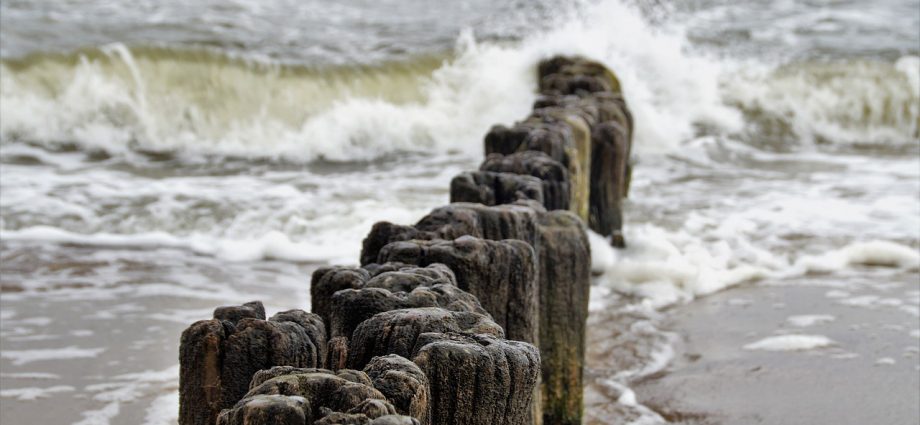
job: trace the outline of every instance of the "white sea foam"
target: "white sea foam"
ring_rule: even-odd
[[[34,226],[22,230],[2,231],[0,238],[7,240],[21,240],[102,246],[113,246],[154,247],[158,246],[175,247],[184,247],[190,245],[165,232],[157,232],[126,234],[108,234],[104,233],[84,234],[77,233],[50,226]]]
[[[737,263],[730,245],[726,242],[710,244],[685,232],[674,233],[650,225],[627,227],[626,237],[629,244],[628,248],[619,252],[599,251],[595,254],[616,257],[594,261],[608,266],[605,277],[609,285],[617,290],[646,298],[653,306],[658,307],[691,300],[698,296],[709,294],[740,283],[758,279],[766,275],[768,270],[762,267]]]
[[[60,375],[50,373],[38,372],[25,372],[23,373],[0,373],[0,378],[19,379],[53,380],[60,379]]]
[[[104,403],[101,408],[83,412],[84,419],[77,424],[82,425],[107,425],[120,413],[122,404],[135,402],[140,398],[151,393],[162,393],[165,389],[174,390],[180,366],[176,365],[160,371],[151,370],[135,373],[123,374],[112,377],[113,381],[86,386],[85,390],[94,393],[93,400]],[[160,423],[171,423],[172,419],[176,417],[178,410],[178,399],[177,394],[170,394],[158,396],[147,410],[146,419],[147,423],[155,424]]]
[[[34,362],[52,360],[94,358],[107,349],[103,348],[80,348],[75,346],[63,347],[65,348],[49,349],[15,350],[4,350],[0,351],[0,357],[10,359],[14,366],[19,366]]]
[[[190,310],[168,309],[163,309],[163,310],[149,315],[148,318],[155,320],[173,322],[184,324],[193,322],[203,317],[207,317],[212,314],[213,309],[198,309]]]
[[[176,365],[162,370],[148,370],[140,372],[118,375],[113,377],[113,379],[125,381],[133,381],[145,383],[156,383],[169,382],[173,380],[178,376],[180,366]]]
[[[758,341],[745,345],[743,348],[747,350],[783,351],[802,351],[831,346],[836,343],[825,336],[817,335],[782,335],[778,336],[768,337]]]
[[[832,298],[836,299],[845,298],[849,297],[851,295],[849,292],[840,290],[832,290],[827,292],[826,291],[825,296],[828,298]]]
[[[609,239],[593,231],[589,230],[587,231],[590,246],[591,256],[591,270],[593,274],[601,274],[614,265],[617,257],[617,252],[610,244]],[[594,297],[594,291],[591,296]]]
[[[920,265],[920,253],[917,249],[893,242],[876,240],[867,242],[858,242],[850,244],[838,250],[831,251],[818,256],[807,256],[800,259],[798,265],[810,271],[830,271],[839,270],[852,265],[882,266],[889,267],[898,267],[910,270],[916,270]]]
[[[794,316],[791,316],[786,319],[787,323],[791,324],[792,326],[799,327],[808,327],[813,326],[819,324],[827,323],[835,320],[835,317],[831,315],[798,315]]]
[[[200,254],[210,255],[229,261],[250,261],[266,259],[275,259],[293,261],[325,261],[338,258],[342,262],[353,263],[354,245],[347,248],[343,242],[329,246],[322,246],[315,240],[295,242],[287,235],[278,231],[270,231],[264,235],[249,239],[234,239],[217,237],[205,234],[194,234],[186,236],[176,236],[162,231],[121,234],[99,232],[90,234],[83,234],[47,226],[35,226],[19,230],[0,231],[0,238],[8,240],[38,241],[108,247],[163,247],[184,248]]]
[[[901,311],[916,317],[920,317],[920,306],[918,306],[902,305],[898,307]]]
[[[57,335],[44,334],[39,335],[19,336],[10,336],[8,337],[10,341],[16,341],[20,342],[29,341],[42,341],[55,340],[61,337]]]
[[[9,388],[0,390],[0,397],[15,398],[21,401],[29,401],[38,399],[51,397],[53,394],[60,393],[70,392],[74,391],[74,387],[65,385],[43,388],[36,387],[20,388]]]
[[[109,425],[112,419],[120,413],[120,403],[116,402],[112,402],[105,404],[101,409],[92,410],[81,412],[83,419],[73,424],[75,425]]]
[[[896,360],[890,357],[882,357],[884,358],[880,358],[875,361],[875,365],[880,366],[896,365]]]
[[[161,395],[154,400],[147,409],[145,415],[145,420],[144,425],[172,425],[178,421],[178,415],[179,395],[177,390],[168,394]]]
[[[873,309],[882,308],[893,308],[913,316],[920,317],[920,308],[912,305],[906,305],[904,300],[899,298],[885,297],[877,295],[861,295],[842,299],[836,301],[840,304],[852,307],[856,307]]]
[[[7,241],[39,241],[113,247],[175,247],[234,261],[277,259],[296,261],[334,261],[342,259],[353,262],[367,229],[378,220],[408,223],[416,220],[433,206],[443,202],[451,177],[467,166],[465,160],[432,159],[418,163],[392,164],[383,169],[339,172],[331,174],[296,170],[271,172],[266,175],[202,176],[182,176],[149,179],[113,170],[98,169],[75,173],[55,173],[30,167],[4,166],[1,186],[4,193],[2,238]]]
[[[775,69],[771,67],[754,67],[745,69],[734,76],[726,79],[726,98],[744,109],[772,118],[786,121],[799,143],[814,143],[818,137],[825,143],[876,144],[912,144],[920,136],[917,117],[920,112],[920,89],[916,86],[920,75],[920,59],[914,56],[904,56],[895,64],[866,61],[854,61],[831,63],[798,63]]]
[[[626,407],[633,413],[630,417],[629,425],[658,425],[666,422],[659,414],[653,410],[638,402],[635,392],[627,386],[613,379],[604,379],[598,383],[605,388],[606,392],[619,395],[616,400],[616,403]]]
[[[28,325],[41,327],[45,327],[52,323],[54,319],[47,317],[31,317],[29,318],[25,318],[16,320],[15,323],[19,325]]]
[[[775,284],[788,284],[814,273],[839,273],[868,266],[891,269],[892,274],[917,271],[920,255],[910,240],[900,240],[904,228],[920,225],[920,204],[915,200],[916,178],[916,172],[904,169],[905,175],[899,177],[901,161],[886,173],[846,160],[842,164],[863,170],[860,183],[842,188],[836,178],[807,185],[784,181],[782,190],[769,180],[758,177],[739,177],[739,185],[747,195],[737,199],[731,194],[694,193],[698,186],[712,192],[709,185],[686,185],[677,178],[650,171],[652,179],[634,179],[635,205],[644,209],[639,215],[658,209],[687,209],[676,224],[663,222],[629,223],[625,228],[627,249],[610,251],[599,237],[592,238],[592,245],[601,247],[592,251],[594,268],[606,268],[604,279],[611,288],[646,298],[656,307],[685,302],[741,283],[768,279]],[[865,191],[867,199],[838,198],[824,194],[834,190]],[[827,296],[848,297],[848,279],[830,283],[841,288],[829,292]],[[714,196],[719,205],[695,209],[698,200]],[[713,168],[732,176],[743,176],[744,172],[737,170],[728,171],[725,164],[713,164]],[[853,240],[843,246],[826,241]],[[788,242],[803,236],[809,243]],[[636,216],[627,206],[627,219]]]
[[[709,241],[686,230],[670,232],[653,225],[627,227],[626,232],[628,248],[621,250],[610,250],[599,237],[592,238],[592,257],[592,265],[596,268],[605,267],[603,279],[611,288],[645,298],[654,306],[659,307],[684,302],[746,282],[757,281],[766,278],[793,279],[815,271],[829,272],[840,271],[853,266],[871,265],[916,270],[918,258],[916,250],[898,243],[883,241],[850,244],[840,250],[833,250],[819,256],[783,257],[754,246],[748,241],[734,235],[721,240]],[[901,305],[903,301],[895,299],[878,300],[876,295],[873,299],[847,298],[842,302],[849,305]],[[829,297],[846,298],[849,294],[839,289],[828,292]]]

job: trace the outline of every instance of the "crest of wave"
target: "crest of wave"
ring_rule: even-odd
[[[640,10],[619,1],[580,4],[549,29],[510,44],[479,42],[471,32],[460,34],[454,54],[438,67],[399,72],[383,67],[362,78],[376,80],[375,90],[349,75],[350,84],[329,84],[330,75],[280,72],[278,66],[243,64],[229,60],[213,60],[195,64],[138,57],[123,45],[107,46],[102,57],[81,57],[74,65],[54,68],[52,89],[35,83],[40,67],[16,69],[4,65],[0,87],[0,132],[4,139],[54,145],[66,143],[119,155],[134,150],[171,151],[190,154],[278,157],[301,161],[317,159],[350,160],[369,159],[397,151],[480,153],[482,136],[494,123],[509,123],[526,115],[535,97],[534,67],[540,59],[556,54],[581,54],[602,61],[617,72],[636,118],[636,145],[640,151],[667,150],[693,135],[697,124],[735,130],[741,126],[740,114],[723,104],[719,91],[720,61],[689,53],[686,38],[680,28],[651,24]]]

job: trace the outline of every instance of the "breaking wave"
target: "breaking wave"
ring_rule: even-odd
[[[869,147],[881,145],[899,145],[916,144],[920,135],[920,57],[904,56],[894,63],[860,60],[825,63],[819,62],[794,63],[771,69],[751,69],[726,82],[724,91],[727,101],[745,111],[752,123],[750,130],[758,132],[757,139],[771,139],[789,144],[838,144]]]
[[[904,57],[895,64],[867,61],[843,63],[804,63],[777,67],[738,62],[694,51],[682,29],[650,22],[642,11],[619,2],[609,1],[584,6],[553,29],[510,44],[477,42],[472,32],[462,34],[453,53],[369,66],[316,68],[242,59],[211,52],[113,45],[67,55],[41,54],[3,61],[0,88],[0,133],[4,142],[19,141],[56,148],[74,146],[115,156],[133,151],[201,155],[280,158],[301,162],[318,159],[365,160],[401,151],[478,153],[482,136],[493,123],[509,123],[525,115],[534,98],[534,67],[540,59],[555,54],[581,54],[600,59],[618,73],[637,122],[636,145],[640,152],[671,150],[700,133],[771,132],[795,140],[853,143],[903,143],[917,140],[920,88],[917,57]]]

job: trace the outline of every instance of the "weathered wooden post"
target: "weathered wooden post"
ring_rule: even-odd
[[[221,410],[232,406],[245,395],[253,375],[260,370],[281,365],[301,367],[321,367],[325,357],[326,343],[325,327],[318,315],[297,310],[280,312],[267,321],[262,303],[254,302],[237,307],[222,307],[215,310],[214,319],[196,322],[183,332],[180,344],[180,425],[213,425]]]

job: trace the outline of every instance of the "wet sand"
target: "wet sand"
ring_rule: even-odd
[[[872,272],[857,284],[852,283],[853,278],[829,277],[808,279],[793,285],[775,286],[768,282],[728,290],[670,310],[664,326],[679,335],[675,360],[665,371],[632,384],[638,402],[654,410],[670,422],[682,424],[809,424],[813,425],[920,424],[920,340],[918,336],[920,320],[917,315],[918,277],[916,273]],[[834,342],[830,347],[793,351],[750,350],[743,347],[769,337],[789,334],[825,336]],[[835,319],[801,327],[793,324],[789,316],[826,315]],[[809,322],[806,316],[798,325]]]
[[[279,262],[228,263],[184,251],[168,249],[135,249],[47,245],[30,247],[3,245],[0,305],[0,354],[0,424],[175,424],[178,413],[178,348],[181,332],[193,321],[210,318],[214,307],[259,299],[265,302],[268,315],[290,308],[309,308],[309,276],[316,265]]]

